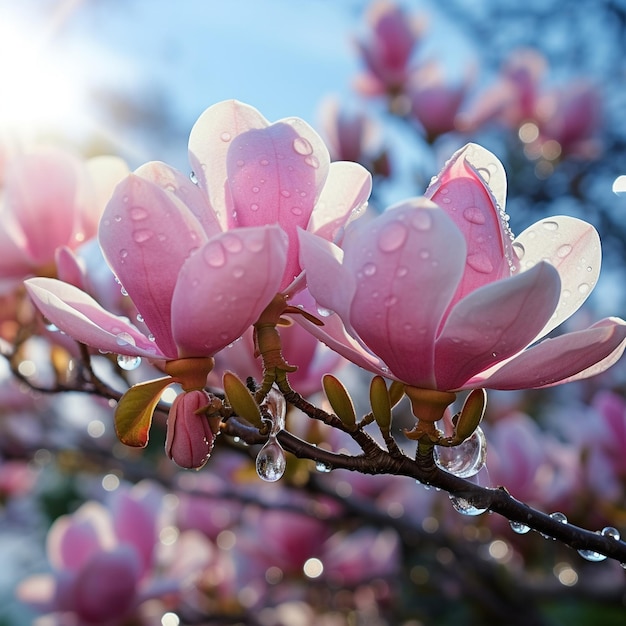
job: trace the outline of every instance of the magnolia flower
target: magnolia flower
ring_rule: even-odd
[[[170,605],[178,602],[184,590],[190,588],[190,576],[195,577],[210,560],[210,549],[199,535],[188,537],[180,536],[176,544],[181,549],[190,538],[195,541],[195,563],[187,562],[185,569],[175,555],[169,564],[160,559],[159,526],[157,522],[160,506],[160,497],[153,488],[144,483],[131,489],[123,488],[115,492],[108,506],[92,501],[85,503],[72,514],[58,518],[51,527],[47,539],[47,551],[52,569],[52,573],[33,576],[23,581],[17,589],[18,598],[44,614],[62,616],[58,623],[65,624],[72,613],[77,624],[93,624],[122,625],[139,617],[142,603],[155,598],[166,597]]]
[[[83,161],[70,153],[56,148],[40,147],[15,157],[6,165],[4,186],[0,207],[0,245],[2,252],[0,259],[0,291],[7,292],[19,285],[24,278],[33,275],[54,275],[55,252],[61,245],[74,249],[96,234],[98,221],[110,194],[117,183],[128,174],[128,168],[121,159],[111,156],[103,156]]]
[[[397,379],[411,387],[449,392],[474,388],[517,389],[544,387],[590,376],[605,370],[619,358],[626,344],[626,322],[616,318],[605,319],[588,328],[533,345],[579,308],[593,287],[600,267],[600,240],[593,227],[579,220],[562,216],[539,221],[513,240],[503,208],[506,185],[504,170],[494,155],[472,143],[456,153],[427,191],[428,199],[412,199],[399,204],[368,223],[356,222],[347,229],[342,248],[301,231],[301,261],[307,272],[308,289],[320,307],[335,312],[325,318],[325,327],[310,330],[348,359],[379,374]]]

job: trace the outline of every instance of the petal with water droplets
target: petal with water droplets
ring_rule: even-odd
[[[347,233],[344,242],[344,265],[356,277],[357,285],[350,312],[350,323],[364,343],[385,362],[393,374],[403,381],[418,387],[431,387],[434,383],[434,346],[439,326],[462,275],[465,259],[465,242],[457,227],[443,211],[427,199],[414,199],[393,207],[374,220]]]
[[[557,270],[561,279],[561,290],[559,304],[554,315],[536,337],[543,337],[571,316],[585,301],[595,285],[599,276],[601,261],[601,245],[599,236],[594,227],[580,219],[567,216],[555,216],[535,223],[520,234],[513,244],[519,258],[522,270],[533,266],[542,260],[549,261]]]
[[[207,238],[201,226],[189,210],[173,201],[172,196],[152,182],[134,174],[118,185],[107,207],[100,223],[99,238],[102,249],[107,261],[131,298],[162,350],[169,354],[176,354],[177,350],[172,336],[171,323],[171,303],[179,272],[188,256],[206,242]]]
[[[102,308],[94,299],[75,287],[55,279],[43,278],[31,278],[24,283],[28,292],[38,308],[46,318],[69,336],[82,343],[104,351],[120,354],[153,358],[164,358],[164,354],[159,350],[159,346],[152,342],[124,319],[111,314]],[[166,355],[174,358],[176,353]]]
[[[438,389],[452,390],[461,388],[466,381],[476,374],[524,349],[535,337],[537,332],[552,315],[557,305],[560,285],[558,272],[549,263],[540,263],[529,271],[482,287],[457,303],[451,311],[436,345],[436,376]]]
[[[172,308],[173,332],[181,357],[202,356],[211,356],[240,337],[253,324],[278,291],[286,260],[287,243],[285,234],[277,225],[272,226],[241,228],[218,235],[210,240],[195,254],[188,259],[182,269],[173,295]]]

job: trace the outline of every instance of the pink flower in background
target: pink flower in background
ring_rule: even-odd
[[[189,582],[189,575],[197,575],[208,562],[210,556],[200,536],[196,536],[195,563],[187,562],[187,571],[176,563],[159,562],[159,525],[157,521],[161,498],[149,485],[141,484],[131,489],[122,489],[114,493],[111,504],[107,507],[93,501],[83,504],[75,513],[58,518],[51,527],[48,536],[47,547],[52,573],[30,577],[19,585],[17,592],[19,599],[43,613],[60,616],[73,614],[78,624],[123,624],[136,615],[142,603],[153,598],[166,598],[175,605]],[[167,576],[171,567],[176,576]]]
[[[381,95],[386,93],[395,94],[402,91],[411,73],[411,58],[420,39],[425,24],[408,15],[399,5],[387,0],[380,0],[371,4],[367,12],[368,31],[366,36],[356,42],[360,55],[366,67],[367,73],[357,77],[355,88],[362,94],[368,96]]]
[[[70,153],[57,148],[45,148],[41,147],[16,156],[9,161],[4,172],[4,188],[0,211],[0,245],[2,252],[0,259],[0,292],[12,291],[25,278],[32,275],[54,275],[55,251],[61,246],[75,248],[96,234],[98,221],[110,194],[117,183],[128,174],[128,168],[120,158],[109,156],[98,157],[84,161]]]
[[[495,156],[472,143],[455,154],[426,193],[434,201],[419,199],[405,201],[366,223],[357,222],[348,228],[341,248],[301,231],[302,263],[307,273],[308,289],[320,306],[335,313],[325,318],[325,327],[309,330],[348,359],[379,374],[391,376],[413,387],[450,391],[479,387],[509,389],[544,387],[594,375],[609,367],[620,357],[626,344],[626,321],[608,317],[585,330],[550,339],[528,348],[578,309],[595,284],[600,264],[600,242],[593,226],[579,220],[562,216],[539,221],[513,241],[504,212],[505,172]]]

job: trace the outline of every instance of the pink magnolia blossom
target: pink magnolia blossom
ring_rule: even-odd
[[[626,344],[626,322],[617,318],[604,319],[585,330],[570,333],[533,345],[578,309],[595,284],[600,264],[599,236],[587,222],[562,216],[540,221],[513,240],[504,212],[505,172],[495,156],[472,143],[456,153],[427,191],[428,198],[407,200],[366,223],[356,222],[348,228],[341,248],[308,233],[301,232],[302,263],[306,270],[309,291],[321,307],[335,313],[325,318],[325,327],[311,330],[342,355],[371,371],[397,379],[413,387],[450,391],[473,388],[516,389],[542,387],[590,376],[605,370],[620,357]]]
[[[98,221],[108,198],[114,187],[129,171],[123,160],[116,157],[104,156],[83,161],[72,154],[57,148],[40,147],[14,157],[6,166],[3,195],[0,210],[0,246],[3,252],[0,258],[0,290],[6,292],[15,288],[24,278],[34,275],[54,275],[55,252],[61,245],[73,249],[96,235]]]
[[[59,617],[59,623],[69,623],[60,616],[75,616],[75,624],[104,624],[111,626],[125,623],[139,611],[142,603],[153,598],[166,597],[170,603],[181,596],[185,586],[189,586],[189,576],[198,574],[201,567],[207,564],[209,555],[198,536],[195,552],[201,558],[192,564],[197,570],[180,568],[178,563],[172,563],[173,577],[168,576],[168,563],[159,562],[159,526],[157,522],[161,499],[152,487],[140,484],[131,489],[123,488],[116,492],[109,507],[93,501],[83,504],[75,513],[58,518],[50,528],[46,545],[53,573],[34,576],[23,581],[16,590],[19,599],[41,612]]]
[[[370,5],[367,15],[369,31],[366,37],[356,42],[362,59],[366,67],[367,73],[357,78],[356,87],[359,92],[369,96],[387,93],[393,94],[401,92],[411,72],[410,61],[416,46],[420,39],[424,24],[408,15],[396,4],[387,0],[380,0]]]

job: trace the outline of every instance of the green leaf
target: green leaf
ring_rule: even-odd
[[[223,374],[223,386],[226,397],[230,405],[236,414],[258,428],[262,428],[262,419],[260,409],[251,393],[245,385],[234,373],[228,371]]]
[[[145,447],[148,442],[153,413],[165,388],[173,382],[170,376],[136,384],[123,394],[117,406],[115,412],[115,429],[120,441],[126,445],[134,447]]]
[[[323,387],[328,400],[334,412],[349,429],[354,430],[356,427],[356,414],[352,400],[348,392],[345,387],[337,378],[330,374],[325,374],[322,379]]]

